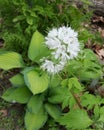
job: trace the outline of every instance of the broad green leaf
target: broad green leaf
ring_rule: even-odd
[[[60,108],[59,110],[58,106],[48,103],[46,103],[45,106],[45,108],[49,115],[55,119],[58,119],[60,117],[61,113]]]
[[[35,114],[31,113],[28,111],[26,112],[25,119],[25,125],[27,130],[38,130],[42,127],[44,127],[42,126],[46,123],[48,116],[46,112],[45,112],[43,108],[41,108],[39,112]]]
[[[77,78],[69,78],[68,83],[68,85],[69,89],[74,88],[78,89],[78,90],[82,91],[82,88]]]
[[[48,100],[50,103],[57,104],[64,102],[68,97],[69,99],[69,92],[67,87],[63,87],[57,86],[59,87],[50,88],[49,96]]]
[[[37,94],[41,93],[47,89],[48,87],[49,82],[49,78],[47,74],[44,72],[41,74],[34,69],[27,71],[27,69],[25,74],[24,72],[24,75],[25,81],[28,87],[31,91],[33,94]]]
[[[17,87],[11,87],[13,88],[9,88],[3,95],[2,98],[7,101],[10,102],[14,102],[23,103],[27,103],[28,101],[32,95],[32,94],[27,87],[21,87],[15,88]]]
[[[96,68],[96,70],[91,68],[93,70],[82,70],[80,73],[80,77],[79,75],[80,79],[80,80],[84,81],[83,80],[87,81],[95,79],[100,78],[101,74],[102,76],[102,71],[101,70],[97,70]]]
[[[33,35],[31,40],[28,52],[28,56],[32,61],[39,62],[40,59],[46,55],[47,55],[48,51],[48,50],[45,45],[45,43],[44,45],[45,40],[43,35],[37,31],[33,34]]]
[[[27,105],[27,107],[29,111],[30,112],[35,114],[38,113],[38,112],[43,104],[44,96],[42,95],[33,95],[29,101]]]
[[[15,52],[5,52],[3,53],[4,52],[0,53],[0,68],[6,70],[7,70],[14,68],[19,68],[24,67],[24,63],[22,59],[21,55]]]
[[[25,85],[24,78],[22,74],[16,74],[16,75],[9,79],[13,86],[15,87],[24,86]]]
[[[64,125],[68,128],[73,129],[77,129],[78,130],[83,129],[83,130],[89,126],[93,123],[91,119],[89,118],[86,111],[85,110],[77,109],[76,110],[72,110],[68,113],[64,114],[64,116],[60,117],[57,121],[62,125]]]
[[[50,86],[52,87],[56,87],[60,84],[61,80],[58,75],[55,75],[51,77]]]
[[[71,110],[72,108],[73,110],[74,104],[75,106],[76,100],[75,99],[69,90],[68,87],[63,87],[57,86],[59,87],[51,88],[49,90],[49,94],[48,101],[53,104],[62,104],[62,109],[63,109],[69,105]]]

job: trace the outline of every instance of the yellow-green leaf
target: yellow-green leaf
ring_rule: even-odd
[[[32,95],[32,94],[26,86],[22,87],[17,87],[19,88],[13,87],[9,88],[3,95],[2,98],[7,101],[10,102],[14,102],[23,103],[23,104],[28,102],[28,101]]]
[[[48,51],[48,50],[45,45],[45,43],[44,45],[45,40],[43,35],[37,31],[33,34],[33,35],[31,40],[28,52],[28,56],[32,61],[39,62],[40,59],[46,55],[47,55]]]
[[[22,58],[21,55],[15,52],[4,52],[0,53],[0,68],[6,70],[8,70],[14,68],[19,68],[24,67],[24,63]]]
[[[58,106],[54,105],[50,103],[46,103],[45,106],[45,108],[49,115],[55,119],[58,119],[61,114],[61,112]]]
[[[42,95],[33,95],[29,101],[27,105],[27,107],[29,111],[30,112],[35,114],[39,112],[40,109],[43,104],[43,102],[44,96]]]
[[[43,108],[41,108],[39,112],[36,114],[31,113],[28,111],[26,112],[25,119],[25,125],[27,130],[38,130],[46,123],[48,116],[46,112],[45,112]]]
[[[9,79],[13,86],[15,87],[24,86],[25,84],[23,75],[19,73],[19,74],[14,75],[14,76]]]
[[[41,93],[47,89],[48,87],[49,82],[49,78],[47,74],[45,72],[42,74],[41,74],[33,69],[28,71],[26,69],[26,73],[24,73],[24,77],[26,84],[33,94],[37,94]]]

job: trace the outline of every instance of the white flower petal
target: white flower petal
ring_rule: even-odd
[[[58,64],[54,63],[53,59],[52,61],[47,59],[41,60],[43,63],[41,66],[42,69],[47,71],[48,72],[53,74],[57,73],[63,69],[68,60],[72,59],[76,57],[77,57],[78,54],[80,50],[80,45],[77,37],[78,35],[79,34],[72,29],[73,28],[66,26],[68,27],[62,26],[64,27],[56,28],[55,28],[50,31],[49,32],[47,36],[48,37],[45,37],[46,42],[45,43],[48,48],[52,51],[51,54],[52,57],[55,57],[53,58],[59,61],[59,63]]]

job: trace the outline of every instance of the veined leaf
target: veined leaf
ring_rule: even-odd
[[[27,111],[25,117],[25,125],[27,130],[38,130],[46,123],[48,116],[44,109],[42,107],[39,112],[36,114],[31,113]]]
[[[93,122],[88,116],[86,111],[78,109],[74,110],[71,110],[71,111],[58,119],[58,121],[61,125],[65,125],[67,127],[71,129],[78,129],[76,130],[84,129],[91,125]]]
[[[43,102],[44,96],[42,95],[33,95],[29,101],[27,105],[27,107],[29,111],[30,112],[35,114],[38,113],[38,112],[43,104]]]
[[[104,106],[102,107],[101,107],[99,111],[100,117],[98,121],[100,121],[104,122]]]
[[[21,55],[15,52],[4,52],[0,53],[0,67],[1,69],[8,70],[14,68],[19,68],[24,67],[24,63],[22,59]]]
[[[84,93],[81,97],[81,102],[82,106],[87,107],[87,109],[92,109],[95,105],[99,105],[101,98],[100,96],[95,96],[91,94],[87,93]]]
[[[25,84],[23,75],[19,73],[20,74],[16,74],[16,75],[9,79],[13,86],[15,87],[24,86]]]
[[[24,71],[24,75],[25,81],[28,87],[31,91],[33,94],[37,94],[41,93],[47,89],[48,87],[49,82],[49,78],[47,74],[44,72],[44,73],[40,75],[40,73],[36,71],[34,69],[27,71],[26,69],[26,74]]]
[[[82,70],[80,73],[80,80],[82,80],[83,82],[83,80],[87,81],[99,78],[102,74],[102,71],[101,70],[97,70],[96,68],[96,70],[94,69],[90,70]]]
[[[61,80],[58,75],[55,75],[51,77],[50,86],[52,87],[56,87],[60,84]]]
[[[28,52],[28,56],[32,61],[39,62],[40,59],[46,55],[47,55],[48,51],[48,50],[45,45],[44,42],[45,40],[43,35],[37,31],[33,34],[31,41]]]
[[[2,98],[7,101],[10,102],[14,102],[23,103],[27,103],[30,98],[32,95],[32,94],[26,86],[22,87],[17,87],[19,88],[14,87],[10,88],[3,94]]]
[[[69,99],[69,92],[67,87],[63,87],[57,86],[59,87],[50,88],[50,91],[48,101],[51,103],[56,104],[63,103],[68,97]]]
[[[77,78],[70,78],[68,81],[68,86],[70,90],[72,87],[73,87],[81,91],[82,89],[82,88]]]
[[[49,115],[55,119],[58,119],[61,114],[61,112],[59,108],[58,107],[58,106],[48,103],[46,103],[45,106],[45,108]]]

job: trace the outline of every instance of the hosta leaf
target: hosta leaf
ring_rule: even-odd
[[[43,108],[41,108],[39,112],[36,114],[31,113],[28,111],[26,112],[25,119],[25,125],[27,130],[39,130],[46,122],[48,117],[46,112],[45,112]]]
[[[67,87],[63,87],[57,86],[59,87],[51,88],[50,91],[48,101],[51,103],[56,104],[61,103],[69,97],[69,92]]]
[[[51,77],[50,86],[52,87],[56,87],[60,84],[61,80],[58,75],[55,75]]]
[[[42,95],[33,95],[29,101],[27,105],[27,107],[29,111],[30,112],[36,114],[40,109],[43,104],[43,102],[44,96]]]
[[[1,69],[8,70],[14,68],[19,68],[24,67],[24,63],[22,59],[21,55],[15,52],[4,52],[0,53],[0,67]]]
[[[40,33],[37,31],[33,34],[31,41],[28,52],[28,56],[32,61],[39,62],[39,60],[43,57],[48,53],[48,49],[46,47],[44,43],[45,39],[44,41],[44,36]]]
[[[13,86],[17,87],[22,86],[24,86],[25,85],[24,78],[22,74],[16,74],[16,75],[9,79]]]
[[[28,71],[26,69],[26,73],[24,75],[25,81],[28,87],[34,95],[35,94],[41,93],[47,89],[48,87],[49,82],[49,78],[47,74],[45,72],[42,74],[41,74],[33,69]]]
[[[71,111],[58,119],[58,122],[62,125],[64,125],[69,128],[75,130],[73,129],[81,130],[79,129],[84,129],[91,125],[93,122],[92,121],[88,116],[85,110],[75,109],[77,110],[71,110]]]
[[[14,102],[23,103],[27,103],[30,98],[32,94],[27,87],[21,87],[15,88],[17,87],[11,87],[13,88],[9,88],[3,95],[2,98],[7,101],[10,102]]]
[[[46,103],[45,106],[45,108],[49,115],[55,119],[59,118],[59,117],[61,114],[61,112],[59,108],[58,107],[58,106],[48,103]]]

